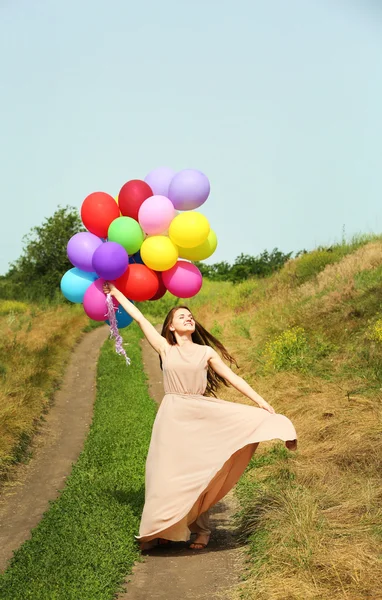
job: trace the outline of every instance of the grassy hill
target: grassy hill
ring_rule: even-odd
[[[280,444],[262,444],[237,488],[241,509],[237,517],[243,536],[249,543],[248,570],[239,598],[258,600],[353,600],[382,598],[380,583],[382,579],[381,545],[382,539],[382,429],[381,425],[382,375],[382,237],[357,238],[350,243],[308,253],[288,262],[280,272],[267,279],[249,281],[239,284],[205,282],[200,294],[187,303],[199,320],[221,339],[239,361],[239,372],[276,410],[292,419],[299,435],[299,451],[291,454]],[[156,321],[163,317],[174,300],[165,297],[161,302],[145,304],[144,309]],[[229,400],[251,403],[231,389],[223,390],[219,395]]]

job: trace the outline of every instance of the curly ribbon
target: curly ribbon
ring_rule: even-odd
[[[131,360],[127,355],[122,345],[122,338],[119,333],[115,311],[116,310],[114,306],[112,297],[109,293],[106,295],[107,313],[107,319],[109,320],[110,328],[110,339],[115,338],[115,349],[117,353],[124,356],[127,364],[129,367]]]

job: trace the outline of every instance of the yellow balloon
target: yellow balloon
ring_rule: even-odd
[[[118,205],[119,203],[119,195],[118,195],[114,198],[116,202]]]
[[[215,252],[217,245],[217,237],[214,231],[211,229],[209,234],[207,238],[203,244],[193,248],[188,248],[178,247],[179,257],[182,258],[193,261],[199,261],[204,260],[208,258]]]
[[[207,238],[210,231],[210,226],[206,217],[200,213],[193,211],[189,211],[178,215],[172,221],[169,228],[169,238],[178,246],[184,248],[192,248],[201,245]]]
[[[167,236],[158,235],[149,237],[144,240],[140,249],[141,258],[146,265],[150,268],[157,271],[162,271],[170,269],[176,264],[179,255],[177,247],[173,243]]]

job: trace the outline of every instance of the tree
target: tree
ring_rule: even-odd
[[[67,257],[66,249],[69,239],[76,233],[84,230],[77,208],[68,206],[63,208],[59,207],[51,217],[45,219],[42,225],[33,227],[29,233],[23,239],[23,252],[19,259],[12,263],[8,272],[2,279],[0,283],[0,296],[34,300],[45,298],[52,299],[59,289],[60,281],[64,273],[72,266]]]
[[[202,263],[196,263],[203,276],[211,280],[224,281],[240,282],[252,277],[265,277],[280,269],[291,257],[292,252],[285,254],[276,248],[269,253],[266,249],[258,257],[242,254],[239,255],[232,266],[226,261],[221,262],[210,265],[206,265]]]
[[[229,272],[228,279],[233,282],[238,282],[243,281],[251,277],[266,277],[270,275],[281,268],[287,261],[291,257],[292,253],[285,254],[276,248],[272,252],[264,251],[258,256],[253,256],[241,254],[237,257]]]
[[[212,264],[214,265],[207,265],[203,263],[199,262],[195,263],[201,272],[203,276],[211,280],[220,281],[229,279],[229,275],[231,268],[230,264],[224,260],[223,262]]]

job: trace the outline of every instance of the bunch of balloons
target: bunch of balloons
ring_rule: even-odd
[[[93,320],[106,320],[106,302],[102,287],[105,280],[110,281],[128,298],[133,301],[158,300],[168,291],[179,298],[190,298],[198,293],[202,285],[202,273],[192,261],[201,261],[211,256],[217,247],[217,238],[206,217],[195,210],[207,201],[210,191],[209,179],[199,170],[188,169],[176,172],[166,166],[152,170],[143,180],[131,180],[124,184],[116,199],[104,192],[95,192],[86,197],[81,206],[81,218],[87,231],[75,234],[69,241],[67,247],[68,258],[74,267],[65,273],[61,281],[61,289],[64,296],[72,302],[83,303],[86,314]],[[113,298],[118,327],[125,327],[131,322],[131,318]]]

